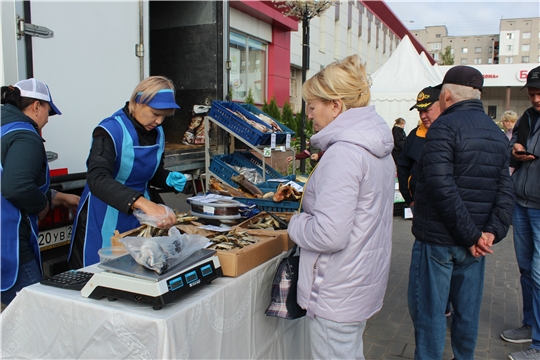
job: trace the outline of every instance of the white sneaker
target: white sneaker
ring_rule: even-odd
[[[511,360],[535,360],[533,359],[539,360],[540,358],[540,350],[539,350],[531,348],[527,349],[529,350],[512,353],[507,357]]]

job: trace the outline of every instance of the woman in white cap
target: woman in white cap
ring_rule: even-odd
[[[1,302],[7,306],[22,288],[42,280],[41,260],[38,239],[38,219],[43,218],[52,207],[61,205],[76,208],[80,196],[58,192],[49,189],[50,181],[47,157],[40,132],[47,122],[49,116],[62,114],[53,102],[48,86],[37,79],[27,79],[19,82],[12,86],[1,87],[1,165],[0,169],[1,177]]]
[[[160,76],[151,76],[140,83],[133,92],[130,99],[123,108],[104,120],[94,129],[91,148],[87,163],[87,184],[81,196],[82,200],[78,209],[73,231],[69,259],[71,268],[76,269],[94,264],[99,262],[98,250],[111,245],[111,238],[117,229],[120,233],[139,227],[140,223],[133,214],[134,210],[139,209],[151,218],[160,218],[159,227],[169,228],[176,223],[175,215],[166,208],[150,200],[150,185],[170,191],[182,191],[187,178],[179,172],[171,172],[164,169],[164,132],[161,126],[166,116],[172,116],[177,108],[174,85],[170,79]]]

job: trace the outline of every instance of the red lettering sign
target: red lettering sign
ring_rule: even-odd
[[[522,80],[526,80],[527,79],[528,71],[529,70],[520,70],[519,73],[518,79]]]

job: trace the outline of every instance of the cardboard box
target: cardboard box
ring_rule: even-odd
[[[248,233],[257,237],[261,240],[254,244],[242,248],[238,248],[230,250],[216,250],[224,276],[235,277],[243,274],[261,264],[282,253],[282,240],[281,235],[270,236],[256,235],[251,232]]]
[[[242,248],[236,248],[228,251],[222,250],[216,250],[224,276],[235,277],[240,275],[252,269],[278,255],[282,252],[283,243],[282,236],[276,232],[271,233],[267,231],[263,233],[253,231],[249,229],[241,229],[247,231],[249,234],[259,238],[259,242]],[[198,234],[207,237],[211,240],[213,236],[221,233],[200,229],[198,228],[199,224],[181,224],[176,226],[181,233],[194,234]],[[111,240],[112,246],[124,246],[119,240],[136,232],[138,228],[122,233],[116,231]]]
[[[287,251],[293,247],[294,243],[289,237],[287,230],[275,230],[271,229],[267,230],[263,229],[249,229],[248,225],[258,222],[263,217],[269,216],[267,212],[261,212],[253,217],[233,227],[233,229],[239,228],[245,230],[249,230],[249,233],[255,235],[270,236],[277,235],[281,235],[282,239],[282,250]],[[293,212],[281,212],[275,215],[286,218],[288,222],[293,215]]]

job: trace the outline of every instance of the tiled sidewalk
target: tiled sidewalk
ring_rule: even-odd
[[[405,220],[400,217],[394,217],[392,261],[390,276],[384,305],[381,311],[368,321],[364,336],[364,353],[367,359],[413,359],[415,346],[413,325],[408,312],[407,297],[408,275],[411,251],[414,240],[411,230],[411,220]],[[507,359],[507,355],[512,352],[527,349],[531,343],[521,344],[513,344],[503,341],[500,337],[500,333],[507,329],[521,326],[522,310],[520,282],[513,244],[511,227],[508,236],[501,242],[494,246],[494,254],[488,256],[486,260],[485,280],[480,319],[479,332],[476,349],[475,359]],[[448,317],[447,340],[443,359],[452,359],[453,355],[450,343],[450,319]]]

